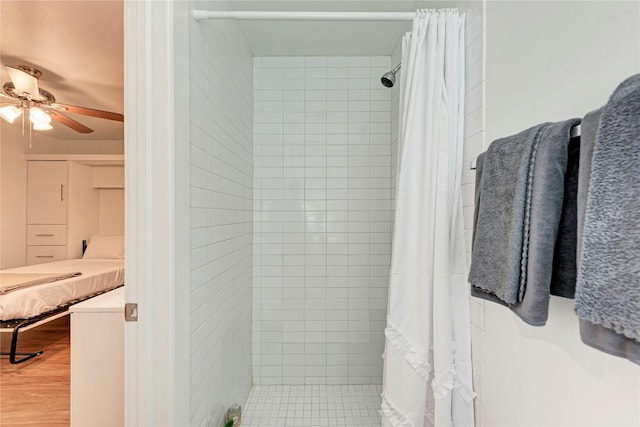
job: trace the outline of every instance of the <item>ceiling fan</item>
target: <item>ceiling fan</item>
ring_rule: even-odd
[[[34,130],[48,130],[52,129],[51,123],[52,119],[80,133],[90,133],[94,130],[64,114],[69,113],[82,115],[123,122],[125,118],[122,114],[66,104],[58,103],[52,93],[38,87],[38,79],[42,76],[42,72],[36,68],[23,65],[17,67],[5,66],[12,82],[5,82],[0,93],[0,117],[11,123],[22,114],[26,116],[28,111],[28,116]]]

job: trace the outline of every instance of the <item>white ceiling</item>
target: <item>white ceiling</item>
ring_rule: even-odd
[[[121,113],[124,107],[123,58],[123,1],[24,1],[0,0],[0,84],[10,80],[4,65],[27,65],[34,66],[43,72],[38,85],[53,94],[59,102]],[[123,139],[124,125],[118,122],[79,115],[69,114],[69,116],[94,130],[92,134],[80,134],[56,122],[52,122],[54,129],[40,134],[63,140],[119,140]],[[2,121],[4,126],[20,126],[19,119],[12,125]]]
[[[407,22],[356,22],[268,21],[240,21],[241,27],[254,56],[296,56],[300,55],[325,56],[357,55],[362,56],[390,55],[404,32],[410,28]],[[326,0],[290,0],[286,1],[256,0],[229,0],[231,10],[274,11],[332,11],[403,12],[414,11],[420,7],[434,6],[434,0],[426,1],[404,0],[348,0],[344,1]],[[219,1],[209,1],[210,10],[220,10],[223,4]]]

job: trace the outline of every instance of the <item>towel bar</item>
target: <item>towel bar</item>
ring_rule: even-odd
[[[571,138],[579,137],[581,134],[581,125],[579,124],[577,125],[576,125],[571,128],[570,135]]]

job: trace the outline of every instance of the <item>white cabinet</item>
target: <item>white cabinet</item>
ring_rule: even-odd
[[[67,204],[66,200],[67,182],[67,161],[29,161],[27,169],[27,224],[66,224],[67,220]]]
[[[100,193],[93,185],[93,166],[65,160],[28,160],[27,168],[27,265],[61,260],[69,258],[80,258],[82,254],[82,240],[87,240],[99,233]]]
[[[70,307],[71,317],[71,426],[106,426],[115,427],[124,425],[124,287],[114,290]]]
[[[68,165],[66,161],[29,161],[27,165],[27,264],[29,265],[66,259],[68,250],[66,230],[68,205]]]

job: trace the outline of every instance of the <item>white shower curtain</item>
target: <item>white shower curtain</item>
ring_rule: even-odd
[[[395,223],[394,228],[384,362],[382,409],[382,426],[474,426],[470,334],[469,297],[462,214],[461,185],[464,118],[464,31],[465,17],[454,10],[419,10],[410,32],[403,39],[400,105],[400,125]]]

